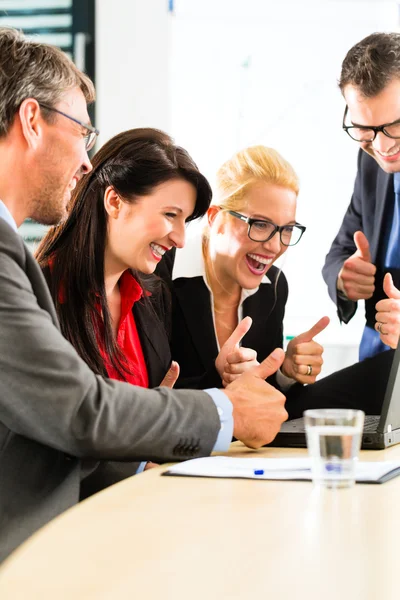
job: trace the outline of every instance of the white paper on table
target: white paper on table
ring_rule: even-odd
[[[240,458],[217,456],[189,460],[172,466],[162,475],[174,475],[204,477],[231,478],[242,478],[274,480],[311,480],[311,460],[307,458]],[[382,483],[400,474],[400,461],[356,461],[356,481],[366,483]]]

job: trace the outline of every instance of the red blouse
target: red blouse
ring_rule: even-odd
[[[100,353],[104,361],[104,364],[109,378],[126,381],[134,385],[149,388],[148,373],[132,309],[135,302],[139,301],[143,295],[143,290],[130,271],[125,271],[120,278],[121,312],[117,335],[117,342],[130,373],[124,372],[124,377],[121,377],[112,365],[106,353],[104,346],[104,326],[99,307],[99,311],[95,316],[98,334],[97,339]],[[59,302],[65,303],[65,293],[62,285],[59,294]],[[51,272],[54,264],[54,258],[50,258],[48,263]]]
[[[122,275],[119,282],[121,299],[121,311],[120,320],[117,333],[117,343],[120,349],[130,373],[124,372],[124,377],[121,377],[112,365],[106,353],[104,346],[104,325],[100,314],[96,315],[99,334],[98,339],[99,349],[104,361],[108,375],[111,379],[124,380],[132,384],[143,387],[148,388],[149,385],[147,369],[132,309],[135,302],[139,301],[143,295],[143,291],[140,285],[129,271],[125,271]]]

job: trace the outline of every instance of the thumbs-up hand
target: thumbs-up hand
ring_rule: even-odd
[[[372,264],[368,240],[362,231],[357,231],[354,235],[354,241],[357,249],[355,253],[344,262],[343,266],[338,275],[337,288],[351,300],[356,301],[371,298],[375,289],[375,279],[376,267]]]
[[[289,343],[286,352],[286,356],[281,369],[283,374],[301,383],[305,383],[310,384],[315,382],[316,376],[320,373],[323,363],[322,354],[324,350],[321,345],[315,342],[313,338],[327,327],[330,321],[329,317],[325,316],[320,319],[316,324],[307,331],[293,338]]]
[[[383,289],[388,298],[379,301],[376,305],[376,321],[375,328],[380,334],[381,341],[394,349],[397,348],[400,334],[400,291],[394,286],[392,277],[390,273],[386,273],[383,282]]]
[[[227,386],[224,391],[231,401],[233,406],[233,412],[234,426],[233,435],[238,439],[251,448],[257,448],[272,441],[278,432],[282,423],[287,419],[288,415],[284,407],[285,396],[264,380],[274,373],[281,365],[285,356],[283,350],[279,348],[273,351],[263,362],[247,370],[238,378]]]
[[[239,347],[239,343],[250,328],[252,323],[252,318],[247,316],[242,320],[222,347],[216,359],[215,364],[217,370],[222,380],[224,387],[233,381],[245,371],[259,364],[257,360],[257,355],[255,351],[249,348]]]
[[[179,364],[175,361],[172,361],[170,367],[168,371],[164,377],[160,385],[161,386],[167,387],[172,389],[175,383],[179,376],[180,370]]]

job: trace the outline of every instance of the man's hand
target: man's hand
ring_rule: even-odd
[[[354,241],[357,248],[356,252],[345,261],[342,268],[339,273],[337,283],[338,290],[345,294],[349,300],[357,301],[361,299],[368,299],[372,297],[375,289],[375,280],[376,266],[372,264],[368,241],[363,232],[357,231],[354,235]]]
[[[215,365],[225,387],[242,373],[250,368],[258,365],[257,356],[255,351],[247,348],[239,347],[239,343],[250,328],[252,323],[251,317],[247,316],[242,320],[222,347],[216,359]]]
[[[283,374],[301,383],[307,384],[311,384],[315,382],[316,376],[320,373],[323,362],[322,355],[324,348],[312,339],[327,327],[330,321],[329,317],[324,316],[311,329],[297,336],[290,341],[287,347],[285,359],[281,369]]]
[[[147,461],[145,468],[144,466],[144,471],[154,468],[160,465],[156,463],[154,463],[149,461],[148,463]]]
[[[386,273],[383,282],[383,289],[388,298],[379,301],[376,305],[376,321],[375,328],[380,334],[381,341],[394,349],[397,348],[400,334],[400,291],[394,286],[392,277],[390,273]]]
[[[169,369],[162,381],[159,385],[162,386],[167,387],[172,389],[175,383],[179,376],[180,370],[179,364],[175,361],[172,361]]]
[[[277,348],[260,364],[248,370],[237,379],[226,387],[224,391],[231,401],[233,405],[234,430],[233,435],[249,447],[257,448],[272,441],[278,432],[282,423],[287,419],[288,415],[284,407],[285,396],[264,380],[274,373],[280,367],[283,362],[285,355],[282,349]]]

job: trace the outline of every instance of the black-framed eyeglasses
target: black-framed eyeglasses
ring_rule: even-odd
[[[348,111],[348,106],[346,105],[343,118],[342,127],[353,140],[360,142],[373,142],[378,132],[381,132],[388,137],[394,139],[400,139],[400,119],[397,120],[391,123],[384,124],[380,126],[346,125],[345,122]]]
[[[86,150],[89,151],[92,149],[98,136],[100,132],[94,127],[90,125],[86,124],[75,118],[61,111],[46,104],[39,102],[39,106],[45,109],[50,111],[55,112],[67,118],[76,123],[88,131],[87,135],[84,137]]]
[[[281,244],[285,246],[293,246],[297,244],[306,230],[305,226],[299,224],[279,226],[269,221],[247,217],[235,211],[230,210],[226,211],[233,216],[247,223],[248,225],[248,237],[253,241],[262,242],[266,242],[273,238],[276,233],[279,232]]]

